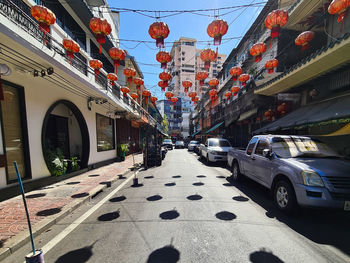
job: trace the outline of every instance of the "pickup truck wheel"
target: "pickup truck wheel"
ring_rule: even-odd
[[[242,177],[241,173],[240,172],[239,167],[237,162],[233,162],[232,167],[232,179],[235,181],[240,181]]]
[[[278,208],[279,209],[284,212],[288,214],[289,214],[295,211],[297,207],[297,204],[295,194],[293,188],[290,183],[284,180],[280,180],[282,181],[277,182],[274,190],[274,200]]]

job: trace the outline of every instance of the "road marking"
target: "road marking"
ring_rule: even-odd
[[[128,179],[121,184],[103,199],[77,219],[59,234],[45,245],[42,249],[44,253],[46,253],[50,250],[62,240],[92,214],[98,209],[108,200],[116,193],[122,188],[134,177],[132,176],[131,175]],[[136,171],[136,175],[137,175],[139,171]]]

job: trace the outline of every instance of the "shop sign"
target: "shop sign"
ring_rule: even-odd
[[[301,96],[299,95],[301,94],[295,93],[279,93],[277,96],[278,100],[281,101],[295,101],[295,102],[299,101]]]

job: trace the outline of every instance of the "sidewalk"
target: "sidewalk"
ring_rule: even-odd
[[[38,235],[46,230],[51,226],[85,202],[89,200],[94,195],[118,179],[118,175],[122,174],[126,174],[133,165],[133,160],[132,156],[127,156],[124,162],[117,162],[85,173],[37,190],[26,193],[26,198],[31,221],[33,234]],[[22,196],[18,196],[0,203],[0,261],[2,260],[29,241],[29,235],[26,217],[22,200]],[[143,157],[141,153],[135,156],[135,164],[142,163]]]

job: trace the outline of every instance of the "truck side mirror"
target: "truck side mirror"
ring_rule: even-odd
[[[267,158],[270,158],[271,156],[271,151],[268,149],[264,149],[263,152],[263,156]]]

